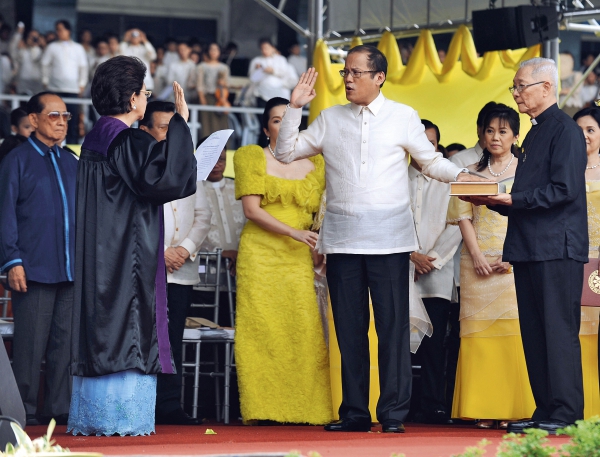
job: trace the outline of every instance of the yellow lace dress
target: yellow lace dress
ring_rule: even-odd
[[[314,286],[313,260],[309,247],[288,237],[265,230],[249,220],[242,231],[237,262],[237,304],[235,350],[242,416],[244,420],[271,420],[284,423],[325,424],[333,419],[328,353]],[[314,214],[318,210],[325,183],[323,158],[319,155],[310,159],[316,167],[304,179],[291,181],[266,174],[266,159],[262,148],[255,145],[239,148],[234,155],[236,198],[248,195],[262,195],[261,207],[278,220],[298,229],[310,229]]]
[[[600,394],[598,372],[598,330],[600,307],[582,307],[582,314],[580,334],[584,388],[584,419],[600,414]],[[588,181],[586,185],[587,195],[588,225],[590,249],[589,254],[590,260],[597,259],[599,255],[598,248],[600,244],[600,181]]]
[[[461,340],[452,412],[453,418],[514,420],[531,417],[535,404],[530,387],[520,333],[516,295],[513,273],[503,274],[494,273],[488,276],[479,276],[475,271],[472,258],[465,246],[461,254],[461,295],[460,324]],[[472,220],[480,249],[490,264],[501,257],[507,228],[507,218],[483,206],[477,207],[452,196],[448,212],[448,222],[455,224],[464,219]],[[502,181],[510,192],[514,180],[510,179]]]

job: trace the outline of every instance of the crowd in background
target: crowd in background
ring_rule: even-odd
[[[67,98],[90,97],[91,82],[98,65],[117,55],[137,57],[145,64],[147,71],[145,82],[146,88],[152,91],[155,100],[173,101],[172,82],[179,81],[184,89],[188,103],[227,107],[235,103],[247,106],[262,105],[273,96],[288,97],[299,75],[306,70],[307,61],[299,44],[295,43],[286,52],[290,55],[286,59],[267,37],[259,41],[260,55],[251,61],[246,75],[250,79],[244,92],[245,100],[240,100],[230,88],[230,64],[237,54],[237,45],[231,41],[223,48],[216,42],[203,43],[192,37],[186,40],[166,39],[164,43],[153,43],[142,30],[135,28],[128,29],[121,37],[111,32],[95,37],[89,29],[83,29],[75,36],[70,23],[64,20],[58,21],[54,30],[44,33],[34,29],[26,30],[22,22],[14,30],[0,18],[0,93],[24,95],[33,95],[45,89],[51,90]],[[79,143],[91,126],[85,124],[78,104],[67,104],[73,116],[69,124],[67,144]],[[202,137],[227,127],[227,113],[203,112],[201,120],[203,126]],[[5,121],[1,137],[8,137],[8,125]],[[98,116],[92,115],[93,122]]]

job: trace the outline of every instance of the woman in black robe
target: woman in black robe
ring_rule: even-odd
[[[76,264],[71,373],[74,377],[68,431],[90,435],[146,435],[154,431],[154,414],[156,387],[156,373],[174,373],[167,328],[166,279],[163,246],[163,204],[192,195],[196,190],[196,164],[192,139],[187,125],[188,109],[180,85],[174,82],[177,114],[171,118],[167,140],[159,142],[142,130],[129,128],[134,122],[143,118],[150,92],[144,86],[145,66],[138,58],[119,56],[106,61],[97,68],[91,88],[93,105],[102,117],[85,138],[78,168],[76,206]]]

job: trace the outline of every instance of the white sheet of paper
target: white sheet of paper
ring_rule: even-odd
[[[216,131],[208,137],[198,148],[195,153],[195,155],[197,162],[197,181],[204,181],[208,176],[214,167],[229,138],[234,131],[231,129]]]

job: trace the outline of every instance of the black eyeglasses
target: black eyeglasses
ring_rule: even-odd
[[[63,121],[68,121],[72,119],[72,114],[69,112],[65,112],[51,111],[53,112],[45,113],[37,113],[40,114],[47,115],[50,120],[54,122],[58,121],[62,116]]]
[[[352,76],[353,78],[357,78],[357,79],[361,77],[363,73],[377,73],[380,71],[376,70],[368,70],[362,71],[348,70],[342,69],[344,70],[339,70],[339,72],[340,76],[344,78],[348,75]]]
[[[547,82],[548,81],[540,81],[535,83],[527,84],[522,84],[515,86],[514,84],[513,86],[508,88],[509,92],[512,94],[515,92],[522,92],[525,88]]]

